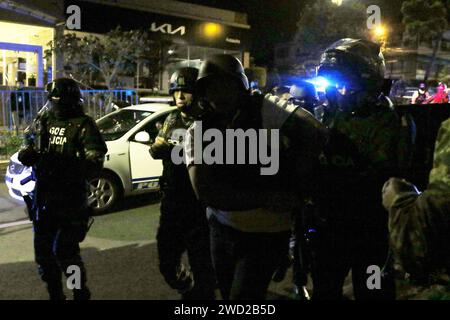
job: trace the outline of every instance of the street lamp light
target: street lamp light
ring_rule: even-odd
[[[383,52],[386,50],[386,46],[388,33],[388,29],[385,25],[379,24],[374,30],[373,28],[373,32],[374,40],[380,43],[382,52]]]
[[[385,26],[381,25],[379,25],[379,26],[375,28],[374,33],[377,38],[383,38],[385,37],[387,32]]]

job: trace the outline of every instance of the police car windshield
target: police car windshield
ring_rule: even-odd
[[[149,111],[143,111],[124,109],[116,113],[111,114],[102,119],[97,122],[98,127],[106,142],[107,141],[112,141],[118,139],[143,120],[153,113]]]

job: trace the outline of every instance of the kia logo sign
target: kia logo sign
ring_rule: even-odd
[[[173,35],[179,33],[180,35],[184,35],[186,32],[186,28],[185,26],[181,26],[175,29],[173,29],[172,25],[167,23],[163,24],[158,26],[155,22],[152,22],[150,30],[153,32],[161,32],[161,33]]]

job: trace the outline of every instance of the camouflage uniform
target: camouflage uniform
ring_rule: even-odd
[[[180,110],[175,110],[168,115],[161,130],[157,135],[168,143],[163,145],[153,144],[150,149],[150,153],[154,159],[163,159],[163,173],[160,180],[162,194],[159,225],[157,233],[157,245],[160,271],[169,285],[180,292],[184,300],[207,300],[215,298],[214,289],[215,283],[214,272],[210,256],[209,233],[205,209],[197,199],[191,184],[187,168],[185,164],[174,164],[171,155],[174,144],[183,144],[184,135],[179,135],[192,124],[192,119],[184,117]],[[187,292],[189,279],[185,279],[184,273],[179,270],[184,270],[182,256],[186,251],[194,280],[193,288]]]
[[[368,290],[366,283],[368,277],[367,266],[376,265],[382,268],[386,260],[388,250],[387,233],[387,218],[381,205],[379,190],[386,179],[393,174],[402,174],[409,162],[410,139],[406,128],[401,126],[400,118],[385,104],[374,101],[369,105],[363,106],[352,112],[337,112],[326,116],[325,121],[330,131],[330,139],[325,149],[323,159],[323,175],[319,190],[316,192],[315,201],[323,221],[327,221],[318,231],[318,237],[314,246],[315,266],[313,272],[315,299],[333,300],[342,298],[342,288],[344,280],[351,268],[352,272],[354,292],[357,299],[394,299],[393,281],[386,279],[382,284],[382,290]]]
[[[399,283],[406,288],[406,294],[399,298],[418,299],[450,299],[450,251],[448,247],[450,240],[450,120],[446,120],[441,126],[435,147],[433,168],[430,173],[428,189],[420,194],[414,191],[405,191],[396,193],[389,208],[389,220],[390,246],[396,258],[396,262],[409,274],[412,281]]]

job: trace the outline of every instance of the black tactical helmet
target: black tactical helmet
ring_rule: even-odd
[[[200,88],[206,80],[211,77],[231,77],[237,79],[241,83],[244,90],[249,90],[249,83],[243,67],[241,63],[238,59],[233,56],[226,54],[217,54],[209,57],[202,63],[197,81],[197,84]]]
[[[199,70],[197,68],[189,67],[183,67],[174,72],[171,77],[170,82],[169,90],[169,94],[173,94],[176,91],[182,91],[190,93],[193,93],[195,89],[195,83],[197,79]]]
[[[313,84],[306,81],[300,80],[301,81],[296,81],[291,87],[289,92],[292,97],[296,99],[302,100],[311,99],[317,99],[317,93],[315,88]]]
[[[46,89],[48,93],[48,99],[54,103],[61,106],[66,106],[70,107],[79,105],[81,101],[81,92],[79,87],[76,81],[72,79],[68,78],[59,78],[47,84]]]
[[[325,77],[332,81],[342,81],[350,88],[356,91],[365,91],[377,93],[381,92],[384,80],[385,64],[384,58],[380,49],[380,45],[366,40],[358,39],[345,38],[334,43],[326,49],[321,58],[320,64],[317,71],[317,75]]]

